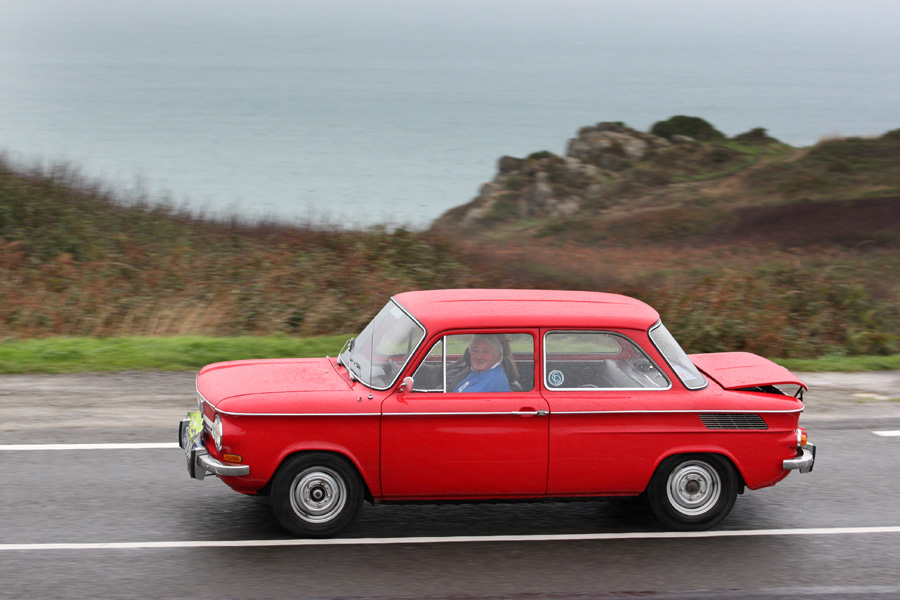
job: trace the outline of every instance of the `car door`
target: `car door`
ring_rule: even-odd
[[[412,388],[389,395],[382,405],[382,492],[385,499],[540,497],[546,493],[548,446],[548,406],[534,382],[535,333],[519,331],[446,334],[436,341],[413,372]],[[486,335],[493,336],[507,350],[496,367],[503,373],[473,372],[471,351]],[[481,382],[488,378],[501,379],[506,377],[507,389],[486,389]],[[464,383],[467,368],[470,372],[469,384]]]
[[[669,379],[634,340],[620,332],[598,331],[549,331],[543,338],[544,394],[551,408],[548,496],[584,496],[640,493],[652,472],[662,444],[673,444],[670,434],[680,414],[667,412],[665,408],[677,393],[673,393]]]

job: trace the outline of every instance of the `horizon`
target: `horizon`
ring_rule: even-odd
[[[68,162],[118,190],[140,189],[203,209],[298,218],[317,215],[350,224],[408,221],[425,226],[445,211],[470,201],[496,172],[496,159],[547,150],[560,154],[579,128],[602,121],[622,121],[639,131],[679,113],[703,118],[731,137],[758,126],[793,146],[807,146],[830,136],[877,136],[900,126],[900,41],[892,30],[900,15],[900,4],[809,0],[718,3],[712,0],[614,2],[527,0],[382,0],[223,2],[216,0],[138,2],[6,0],[0,32],[0,134],[0,150],[21,161]]]

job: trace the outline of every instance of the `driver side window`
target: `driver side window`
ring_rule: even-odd
[[[490,333],[450,335],[443,337],[434,344],[413,375],[413,391],[420,392],[482,393],[497,393],[532,390],[534,383],[534,338],[529,334]]]

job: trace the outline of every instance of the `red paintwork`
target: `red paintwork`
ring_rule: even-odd
[[[448,329],[463,328],[508,328],[525,327],[606,329],[619,328],[646,330],[659,320],[659,315],[653,308],[638,300],[623,295],[591,292],[545,290],[504,290],[465,289],[461,290],[438,290],[400,293],[394,298],[425,325]]]
[[[744,353],[694,355],[690,358],[711,378],[708,388],[692,391],[684,387],[650,341],[647,332],[660,318],[648,305],[624,296],[584,292],[501,290],[444,290],[398,294],[394,299],[425,325],[427,335],[393,388],[376,392],[349,378],[345,369],[330,359],[236,361],[206,366],[198,376],[197,385],[210,420],[218,412],[225,431],[221,453],[207,439],[207,448],[216,459],[227,453],[240,455],[250,468],[249,476],[221,478],[239,492],[254,494],[264,490],[281,462],[296,451],[330,451],[346,456],[358,469],[374,501],[449,499],[570,497],[641,494],[658,464],[671,454],[704,452],[724,455],[733,462],[750,489],[772,485],[787,475],[781,461],[797,456],[797,430],[802,401],[792,397],[727,389],[779,383],[803,384],[796,376],[761,357]],[[403,376],[411,375],[435,340],[451,332],[485,330],[531,332],[535,341],[535,385],[532,391],[501,394],[436,394],[398,391]],[[569,328],[615,331],[637,342],[673,383],[670,389],[630,391],[591,389],[558,392],[543,387],[542,342],[548,330]],[[762,415],[769,428],[765,430],[709,430],[697,416],[705,412],[744,412]],[[511,412],[541,410],[549,414],[520,416]]]

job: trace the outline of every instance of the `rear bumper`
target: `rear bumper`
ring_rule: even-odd
[[[783,460],[783,468],[786,470],[799,470],[800,473],[806,473],[811,472],[814,466],[816,453],[816,447],[812,444],[808,444],[799,447],[800,453],[799,457]]]
[[[249,465],[224,463],[210,456],[202,441],[203,430],[191,427],[192,421],[190,414],[179,423],[179,430],[178,437],[180,446],[185,452],[187,470],[191,478],[202,480],[208,473],[222,476],[239,476],[248,475],[250,470]]]

